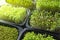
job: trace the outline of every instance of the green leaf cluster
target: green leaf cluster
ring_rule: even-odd
[[[12,28],[9,26],[0,25],[0,40],[17,40],[18,34],[18,30],[16,28]]]
[[[25,19],[27,15],[27,9],[22,7],[15,7],[8,5],[4,5],[0,7],[0,20],[7,20],[5,21],[13,22],[17,24],[22,23]]]
[[[55,11],[53,12],[57,11],[60,11],[60,7],[59,3],[60,5],[60,0],[36,0],[36,8],[42,10],[53,11],[51,12]]]
[[[60,26],[60,13],[57,12],[53,13],[51,11],[49,12],[44,10],[42,11],[34,10],[32,13],[31,17],[30,18],[30,19],[29,23],[30,21],[30,26],[34,27],[32,28],[37,28],[46,30],[50,30],[50,31],[54,30]]]
[[[33,32],[28,32],[24,35],[26,36],[21,40],[55,40],[53,37],[53,36],[48,35],[48,36],[45,34],[39,34],[41,33],[36,34]]]
[[[6,0],[6,2],[13,5],[20,6],[28,8],[32,8],[33,6],[33,0]]]

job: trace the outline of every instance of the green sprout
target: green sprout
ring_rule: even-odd
[[[53,36],[48,35],[48,36],[45,34],[39,34],[41,33],[36,34],[33,32],[28,32],[28,34],[27,32],[22,40],[55,40],[53,37]]]
[[[57,27],[58,29],[58,24],[60,27],[60,15],[59,17],[60,13],[56,12],[56,14],[55,12],[53,16],[52,12],[44,11],[45,10],[41,11],[35,10],[32,12],[31,18],[30,16],[30,20],[29,23],[30,21],[30,26],[34,27],[32,28],[37,28],[47,30],[54,31]]]
[[[18,34],[18,30],[16,28],[12,28],[9,26],[0,25],[0,40],[17,40]]]
[[[34,4],[33,5],[33,0],[6,0],[6,2],[13,5],[20,6],[28,8],[32,8]]]
[[[56,23],[57,27],[57,28],[54,30],[60,33],[60,13],[57,12],[54,16],[55,16],[56,21],[57,25]]]
[[[51,12],[55,11],[53,12],[57,11],[60,11],[60,4],[59,6],[60,2],[59,0],[36,0],[36,8],[42,10],[53,11]]]
[[[17,24],[22,23],[25,19],[27,15],[27,9],[22,7],[15,7],[7,5],[4,5],[0,7],[0,20],[4,20],[16,23]]]

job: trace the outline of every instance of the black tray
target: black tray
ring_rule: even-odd
[[[0,21],[0,25],[8,26],[12,28],[16,28],[18,31],[18,36],[17,40],[18,40],[20,33],[23,29],[22,28],[18,26],[8,22]]]
[[[55,40],[60,40],[59,36],[60,38],[60,34],[58,33],[47,31],[38,29],[26,28],[21,32],[20,36],[19,34],[19,39],[17,40],[22,40],[24,36],[27,32],[32,32],[33,30],[36,34],[37,33],[45,34],[53,36],[53,38],[57,39]]]
[[[27,12],[28,14],[26,18],[26,19],[23,24],[22,23],[22,28],[26,28],[26,22],[27,22],[29,17],[31,13],[29,12],[32,10],[28,10]],[[17,26],[21,26],[20,24]]]
[[[26,24],[27,29],[28,28],[32,28],[29,23],[30,19],[31,18],[28,18]]]
[[[29,15],[26,22],[26,28],[32,28],[29,23],[30,23],[29,20],[30,22],[30,17],[32,14],[30,10]]]

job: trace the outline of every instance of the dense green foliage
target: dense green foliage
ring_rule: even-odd
[[[28,8],[32,8],[33,6],[33,0],[6,0],[6,2],[12,4],[12,5],[21,6]]]
[[[32,14],[30,18],[30,24],[32,27],[37,28],[48,30],[54,30],[59,27],[57,26],[60,26],[60,13],[57,12],[52,14],[52,12],[44,11],[45,10],[41,11],[35,10],[32,12]]]
[[[36,8],[42,10],[52,11],[56,12],[54,11],[60,11],[60,7],[59,3],[60,5],[60,0],[36,0]]]
[[[53,36],[48,35],[48,36],[45,34],[43,34],[43,35],[39,33],[37,34],[36,34],[33,32],[30,32],[26,33],[24,38],[21,40],[55,40],[53,37]]]
[[[18,34],[18,30],[16,28],[12,28],[8,26],[6,26],[0,25],[0,40],[17,40]]]
[[[16,24],[21,23],[24,21],[27,15],[26,10],[27,12],[26,8],[20,7],[16,7],[4,5],[0,7],[0,20],[4,20],[16,23]]]

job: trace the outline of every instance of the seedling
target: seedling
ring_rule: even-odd
[[[18,24],[23,22],[25,19],[27,15],[27,9],[22,7],[16,7],[5,5],[4,5],[0,7],[0,20],[3,20],[11,22]]]
[[[12,28],[9,26],[0,25],[0,40],[17,40],[18,34],[18,30],[16,28]]]

